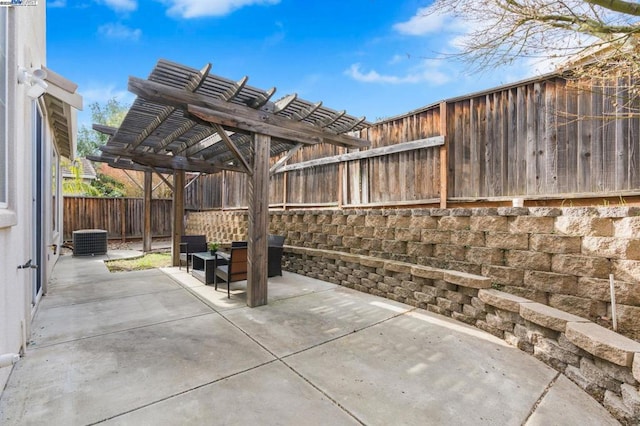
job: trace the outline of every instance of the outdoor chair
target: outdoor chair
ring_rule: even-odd
[[[247,261],[247,246],[243,247],[231,247],[228,264],[217,266],[214,278],[214,287],[216,291],[219,277],[227,283],[227,288],[228,298],[230,298],[230,283],[247,279],[247,272],[248,268]]]
[[[180,251],[179,268],[180,270],[182,263],[183,259],[186,263],[187,273],[189,272],[189,263],[191,260],[191,253],[206,252],[207,250],[207,246],[206,235],[181,235]]]
[[[268,277],[273,277],[277,275],[282,276],[282,266],[283,248],[285,237],[277,235],[269,235],[268,240]]]

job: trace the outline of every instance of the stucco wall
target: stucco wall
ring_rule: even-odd
[[[382,210],[315,210],[275,211],[271,213],[270,232],[286,236],[286,245],[321,249],[364,255],[477,274],[490,278],[494,288],[527,298],[591,320],[606,326],[610,326],[611,310],[609,273],[614,275],[617,304],[618,332],[632,338],[640,340],[640,207],[616,207],[562,208],[404,209]],[[228,241],[246,238],[246,214],[242,212],[191,212],[188,221],[188,233],[205,233],[209,240]],[[409,295],[401,300],[416,305],[418,301]],[[398,298],[391,293],[387,297]]]

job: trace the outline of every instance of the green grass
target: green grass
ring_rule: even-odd
[[[131,271],[142,270],[171,266],[171,253],[150,253],[141,257],[133,259],[124,259],[112,260],[105,262],[106,265],[111,272]]]

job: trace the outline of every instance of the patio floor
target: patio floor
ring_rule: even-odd
[[[126,256],[132,252],[121,251],[88,258],[61,257],[55,269],[48,295],[43,298],[34,320],[31,341],[26,355],[15,365],[0,399],[0,425],[46,424],[183,425],[191,424],[260,425],[330,425],[353,424],[380,425],[612,425],[619,424],[594,400],[559,373],[534,358],[477,329],[410,306],[291,273],[269,279],[269,305],[252,309],[245,306],[244,282],[232,285],[232,299],[226,299],[226,288],[207,287],[178,268],[109,274],[102,261],[108,257]]]

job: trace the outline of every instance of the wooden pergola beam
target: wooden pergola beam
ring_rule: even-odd
[[[225,130],[218,124],[213,124],[214,128],[221,139],[238,160],[243,168],[245,173],[251,175],[252,171],[249,164],[235,144],[227,134]]]
[[[133,77],[129,77],[128,90],[142,98],[155,103],[172,106],[185,110],[203,120],[246,132],[264,134],[273,137],[308,144],[315,144],[323,142],[341,146],[354,147],[365,147],[370,145],[367,140],[345,135],[334,135],[322,129],[307,123],[299,122],[264,111],[253,109],[249,107],[219,100],[206,96],[166,86],[162,84]]]
[[[161,154],[128,152],[118,148],[114,148],[107,146],[99,148],[104,152],[111,155],[117,155],[125,157],[136,163],[151,167],[168,169],[173,170],[181,170],[194,172],[215,173],[224,170],[243,172],[242,168],[226,164],[213,164],[206,161],[187,157],[166,155]]]
[[[147,127],[138,134],[135,141],[129,147],[130,150],[136,150],[150,134],[166,121],[177,108],[169,106],[163,109],[147,126]],[[211,64],[207,64],[201,69],[199,73],[192,76],[186,88],[186,90],[193,92],[199,88],[204,82],[211,69]],[[166,144],[173,142],[172,140],[168,142],[164,141],[162,142]]]

